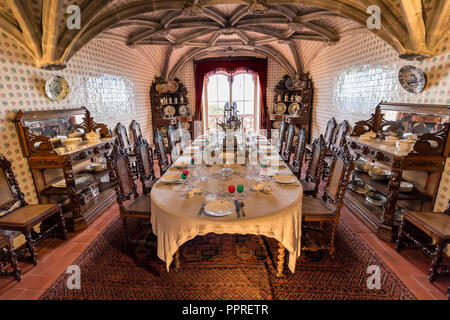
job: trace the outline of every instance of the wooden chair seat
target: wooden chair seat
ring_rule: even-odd
[[[450,216],[443,213],[431,212],[426,212],[406,211],[405,214],[405,218],[414,223],[418,227],[427,233],[431,236],[435,235],[442,239],[450,240]]]
[[[0,218],[0,228],[17,228],[24,229],[28,227],[31,227],[41,222],[50,216],[56,213],[60,210],[60,204],[44,204],[42,205],[30,205],[16,209],[16,210],[9,214]]]
[[[325,217],[333,218],[334,214],[334,210],[331,210],[325,203],[322,199],[316,198],[304,197],[303,199],[302,210],[302,217],[307,220],[308,218]]]
[[[313,196],[315,193],[315,186],[312,184],[303,180],[300,180],[300,184],[302,185],[303,190],[303,194],[309,196]]]
[[[150,216],[151,214],[150,209],[151,211],[151,198],[147,195],[141,195],[133,199],[125,206],[126,214],[139,215],[143,215]]]

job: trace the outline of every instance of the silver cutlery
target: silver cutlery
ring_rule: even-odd
[[[244,208],[245,206],[244,202],[240,201],[242,202],[239,202],[240,207],[240,211],[242,215],[242,217],[246,217]]]
[[[237,218],[240,218],[241,217],[240,210],[240,205],[238,200],[236,200],[238,199],[234,200],[234,203],[236,208]]]
[[[198,213],[198,217],[199,215],[200,217],[203,212],[206,204],[206,202],[205,200],[202,204],[200,209]]]

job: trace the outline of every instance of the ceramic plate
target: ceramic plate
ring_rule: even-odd
[[[291,175],[284,174],[280,174],[275,176],[274,175],[273,180],[276,182],[282,184],[291,184],[295,182],[296,180],[295,176]]]
[[[61,101],[65,99],[68,95],[69,93],[69,87],[68,83],[63,77],[59,76],[55,76],[50,79],[46,82],[45,89],[46,95],[53,101]]]
[[[401,68],[398,75],[400,83],[405,90],[412,93],[418,93],[422,92],[426,85],[427,80],[425,73],[421,70],[411,65],[408,65]]]
[[[293,90],[295,88],[295,84],[293,79],[290,77],[285,80],[285,87],[289,90]]]
[[[169,105],[164,108],[164,115],[168,117],[173,117],[175,115],[176,111],[174,107],[170,105]]]
[[[178,183],[182,182],[181,175],[179,174],[167,174],[160,178],[161,181],[165,183]]]
[[[287,107],[284,103],[280,102],[281,103],[277,103],[274,107],[274,113],[278,114],[276,115],[281,115],[285,113],[287,109]]]
[[[189,110],[187,106],[186,105],[182,105],[180,106],[178,111],[181,116],[184,116],[189,114]]]
[[[167,83],[168,90],[171,92],[175,92],[177,91],[179,87],[177,82],[172,80]]]
[[[161,87],[161,92],[163,93],[167,93],[169,89],[168,88],[168,84],[162,84]]]
[[[84,176],[80,176],[75,178],[75,184],[78,185],[83,183],[87,181],[90,177],[86,175]],[[60,181],[52,185],[52,187],[59,188],[66,188],[66,181],[64,180],[60,180]]]
[[[221,200],[216,200],[218,201],[213,201],[205,205],[204,212],[208,215],[218,217],[226,216],[232,214],[235,210],[235,206],[233,202]]]
[[[289,114],[294,116],[298,116],[300,112],[300,105],[297,103],[292,103],[289,107]]]

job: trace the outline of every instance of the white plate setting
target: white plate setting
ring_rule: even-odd
[[[235,210],[235,206],[233,202],[222,200],[217,200],[215,201],[209,202],[209,203],[205,205],[204,212],[206,214],[210,216],[219,217],[227,216],[228,215],[232,214]]]
[[[273,179],[276,183],[283,184],[293,184],[297,180],[295,176],[294,175],[284,174],[278,174],[273,177]]]

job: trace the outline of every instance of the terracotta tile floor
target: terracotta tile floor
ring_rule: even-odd
[[[67,268],[111,221],[118,216],[118,207],[115,203],[107,210],[87,229],[79,233],[68,233],[68,241],[57,239],[47,239],[39,245],[37,251],[39,258],[38,266],[34,267],[30,264],[21,262],[20,267],[23,273],[22,281],[18,283],[11,277],[0,277],[0,300],[30,300],[37,299]],[[411,291],[415,294],[418,299],[447,299],[446,291],[450,284],[450,277],[442,277],[437,279],[434,284],[430,284],[427,277],[427,273],[430,262],[425,256],[416,250],[404,249],[399,253],[395,251],[393,243],[388,243],[379,239],[354,215],[347,208],[343,208],[341,217],[379,256],[397,275]]]

